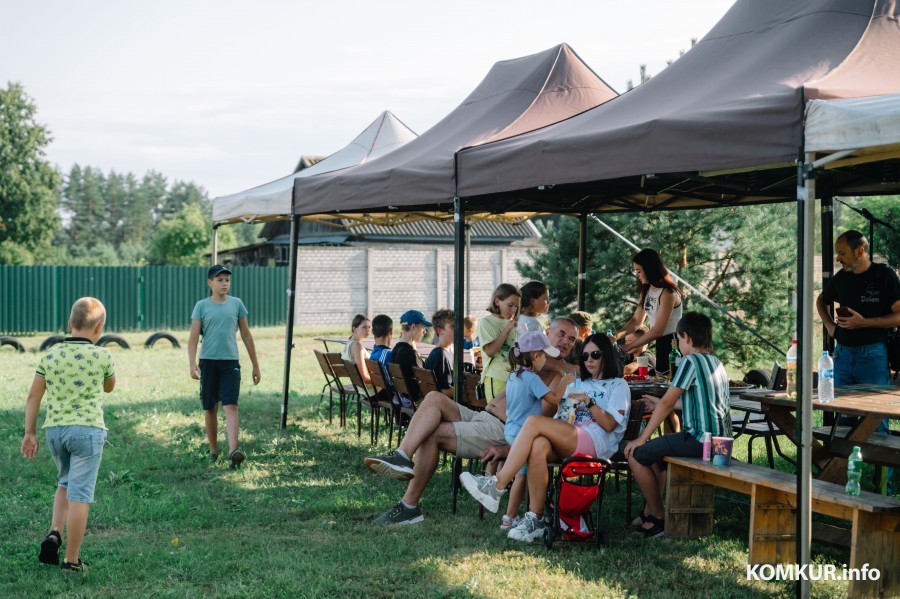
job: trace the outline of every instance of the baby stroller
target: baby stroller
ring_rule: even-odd
[[[545,512],[550,520],[544,532],[543,545],[549,550],[557,539],[585,542],[593,540],[598,548],[606,543],[605,536],[599,527],[606,473],[610,463],[608,459],[591,457],[584,454],[576,454],[563,461],[556,476],[548,487]],[[595,515],[591,513],[594,505],[596,506]]]

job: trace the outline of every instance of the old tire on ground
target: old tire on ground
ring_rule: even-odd
[[[41,351],[45,351],[54,345],[61,342],[65,339],[65,335],[53,335],[49,337],[40,345],[39,350]]]
[[[97,342],[96,345],[101,347],[105,347],[111,343],[115,344],[124,349],[130,349],[130,345],[128,343],[124,338],[119,335],[115,334],[108,334],[100,337]]]
[[[7,346],[13,347],[16,351],[20,353],[24,353],[25,349],[21,342],[17,338],[13,336],[0,336],[0,347]]]
[[[153,347],[156,342],[161,339],[167,340],[171,343],[172,347],[177,349],[181,347],[178,341],[175,336],[170,333],[166,332],[158,332],[151,335],[146,341],[144,347],[149,348]]]
[[[768,388],[770,383],[769,376],[767,373],[759,369],[754,369],[748,372],[747,372],[743,379],[746,383],[757,387]]]

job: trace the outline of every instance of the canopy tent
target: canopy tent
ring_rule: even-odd
[[[455,154],[460,148],[507,138],[551,124],[606,102],[617,95],[565,43],[530,56],[496,63],[479,85],[457,108],[415,140],[377,161],[336,172],[296,180],[293,208],[294,215],[305,217],[318,214],[353,213],[364,220],[366,212],[406,212],[394,217],[403,220],[422,217],[421,210],[451,211],[456,191]]]
[[[805,151],[820,154],[841,151],[852,151],[853,158],[863,158],[867,161],[900,157],[900,93],[881,96],[831,100],[813,100],[807,103],[805,134]]]
[[[531,133],[462,150],[458,155],[458,192],[472,211],[481,208],[566,212],[701,207],[794,198],[796,164],[803,152],[805,101],[882,95],[900,92],[900,34],[896,4],[887,0],[809,0],[785,3],[778,0],[739,0],[709,33],[677,61],[644,84],[611,101],[561,123]],[[833,192],[862,193],[876,186],[884,194],[880,171],[857,163],[851,168],[834,172],[818,183]]]
[[[214,224],[259,221],[288,218],[291,213],[291,201],[295,179],[343,169],[367,162],[393,151],[416,138],[416,134],[390,111],[384,111],[371,124],[346,146],[316,164],[287,176],[242,192],[216,198],[212,202]]]

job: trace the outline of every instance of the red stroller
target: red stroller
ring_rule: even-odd
[[[545,529],[543,543],[547,550],[551,548],[556,539],[585,542],[593,540],[598,548],[606,543],[605,536],[599,527],[606,475],[610,463],[608,459],[591,457],[584,454],[576,454],[563,461],[556,476],[548,487],[546,512],[549,516],[550,521]],[[595,516],[592,512],[592,506],[596,506]]]

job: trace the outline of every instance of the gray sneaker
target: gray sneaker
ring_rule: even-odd
[[[528,511],[516,527],[509,529],[508,538],[515,540],[529,542],[542,538],[547,525],[543,518],[537,516],[535,513]]]
[[[372,525],[408,525],[420,523],[424,521],[424,517],[419,507],[407,508],[402,502],[398,502],[397,504],[374,520],[373,519]]]
[[[459,476],[459,480],[463,487],[480,503],[491,512],[496,513],[499,508],[499,501],[501,496],[506,493],[505,489],[499,491],[496,487],[496,476],[489,476],[483,475],[475,476],[468,472],[464,472]]]
[[[409,459],[400,455],[397,451],[393,451],[383,456],[372,456],[364,458],[364,465],[372,472],[404,481],[414,478],[414,463]]]

